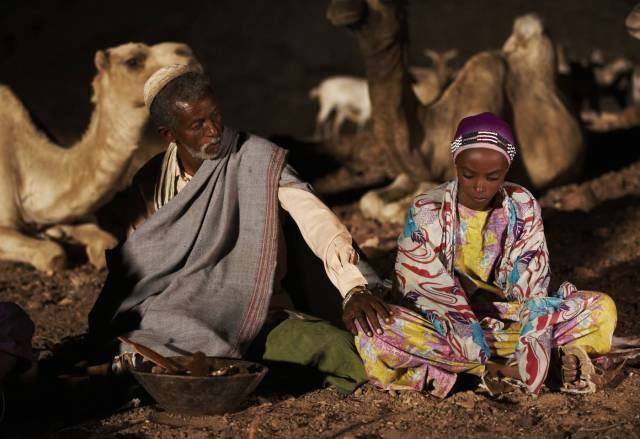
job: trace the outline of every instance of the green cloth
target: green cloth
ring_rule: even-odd
[[[312,367],[326,375],[325,382],[334,386],[342,393],[347,394],[351,393],[359,386],[368,380],[362,361],[355,348],[353,335],[332,325],[326,321],[297,312],[288,312],[289,317],[274,327],[268,334],[262,359],[266,361],[283,362]]]

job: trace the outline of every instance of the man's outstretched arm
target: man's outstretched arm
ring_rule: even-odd
[[[310,248],[323,262],[327,275],[334,286],[338,289],[344,300],[343,320],[348,329],[355,335],[357,334],[356,320],[367,335],[372,335],[373,331],[380,334],[382,330],[379,319],[391,320],[391,315],[385,303],[370,292],[367,287],[367,281],[357,266],[359,258],[358,252],[354,249],[352,237],[347,229],[330,209],[311,192],[295,187],[280,187],[278,195],[281,206],[289,213],[298,226],[305,241]]]

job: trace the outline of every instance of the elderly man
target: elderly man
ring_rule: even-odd
[[[346,315],[348,326],[354,330],[354,318],[370,331],[379,330],[378,314],[390,320],[386,307],[380,300],[368,300],[363,308],[355,297],[369,293],[360,261],[348,231],[286,162],[285,151],[264,139],[238,131],[223,125],[219,108],[208,79],[202,72],[189,66],[173,65],[156,72],[145,85],[145,101],[154,122],[169,146],[165,153],[154,158],[137,174],[131,188],[117,197],[106,210],[116,214],[110,228],[127,239],[108,256],[109,276],[90,316],[90,333],[109,338],[122,334],[165,355],[199,351],[215,356],[240,357],[249,352],[259,352],[258,359],[313,366],[330,376],[330,382],[347,392],[367,379],[348,333],[319,320],[296,313],[273,312],[282,302],[280,282],[284,269],[284,243],[280,220],[280,207],[292,217],[309,247],[323,262],[328,278],[348,302]]]

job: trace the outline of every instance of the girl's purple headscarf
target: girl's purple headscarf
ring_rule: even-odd
[[[464,118],[460,121],[451,146],[451,151],[454,162],[459,154],[465,150],[475,148],[482,148],[491,149],[499,152],[504,155],[510,165],[515,157],[516,151],[514,137],[510,126],[502,119],[490,112],[487,112]]]

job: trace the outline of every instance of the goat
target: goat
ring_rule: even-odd
[[[448,62],[458,56],[458,49],[451,49],[444,52],[439,52],[429,49],[424,49],[423,54],[432,61],[433,67],[410,67],[409,70],[415,82],[411,85],[414,92],[422,104],[426,105],[436,100],[444,89],[455,76],[455,72],[448,64]]]
[[[316,119],[316,137],[327,137],[328,119],[333,111],[335,113],[331,130],[331,135],[336,138],[344,121],[349,120],[357,124],[359,130],[363,128],[371,116],[371,105],[368,88],[367,81],[362,78],[347,76],[333,76],[322,80],[318,86],[311,89],[309,94],[310,98],[319,100],[319,109]]]

